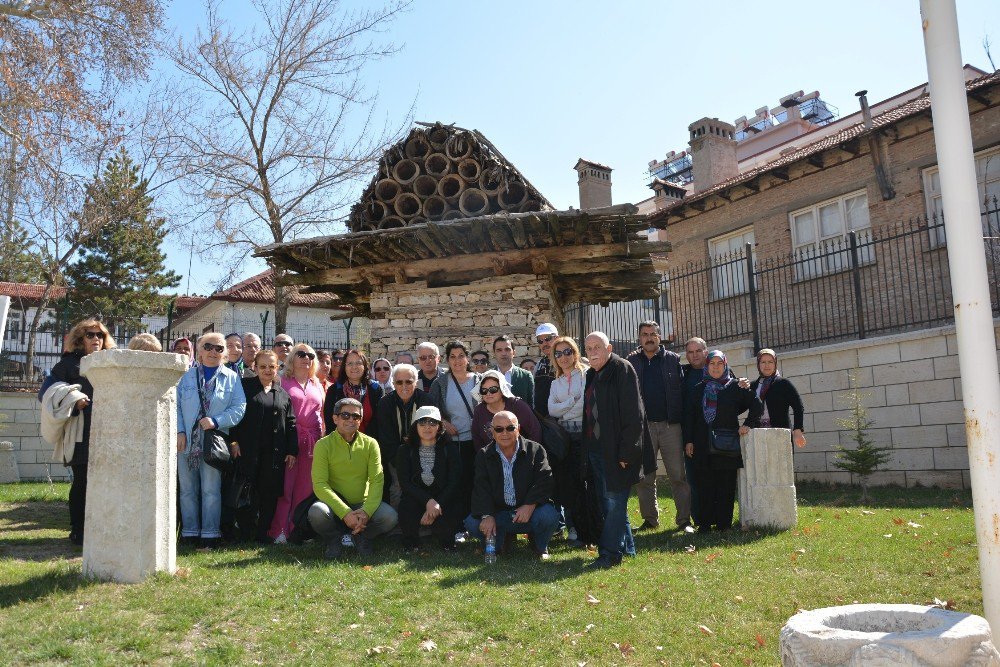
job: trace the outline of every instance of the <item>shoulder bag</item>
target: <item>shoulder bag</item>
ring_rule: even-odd
[[[709,434],[709,453],[712,455],[736,458],[741,456],[741,446],[739,434],[737,430],[729,429],[710,429]]]

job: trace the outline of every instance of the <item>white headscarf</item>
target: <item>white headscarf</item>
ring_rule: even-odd
[[[493,379],[499,382],[500,390],[502,395],[507,398],[513,398],[515,397],[509,384],[501,371],[495,370],[489,370],[482,374],[480,379],[473,389],[473,396],[477,403],[483,402],[483,397],[480,391],[482,383],[487,379]]]

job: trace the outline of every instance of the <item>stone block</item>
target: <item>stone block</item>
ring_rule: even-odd
[[[841,370],[814,374],[810,375],[810,382],[812,390],[815,393],[826,391],[844,390],[850,387],[848,370]]]
[[[934,450],[930,448],[905,448],[907,449],[892,450],[890,459],[886,465],[886,469],[895,471],[920,470],[934,470]]]
[[[919,405],[921,423],[925,425],[964,423],[964,410],[962,401],[946,401],[935,403],[928,403]]]
[[[839,433],[836,431],[824,431],[820,432],[807,432],[807,450],[813,452],[833,451],[840,444]],[[803,450],[797,450],[795,455],[798,456]]]
[[[858,354],[856,349],[848,349],[834,352],[822,354],[822,370],[825,372],[848,369],[858,366]]]
[[[797,473],[824,471],[828,470],[827,463],[827,454],[823,452],[816,452],[800,451],[795,454],[793,459],[794,465],[794,471]]]
[[[947,342],[944,336],[933,336],[899,343],[900,355],[900,360],[904,361],[942,357],[948,355]]]
[[[971,474],[969,470],[962,470],[962,489],[971,489]]]
[[[112,349],[96,352],[85,357],[81,364],[81,373],[94,385],[94,402],[88,470],[88,494],[86,506],[86,532],[83,548],[83,573],[88,576],[128,583],[139,582],[157,571],[173,572],[176,568],[176,487],[177,483],[176,424],[176,384],[187,368],[183,360],[176,355]]]
[[[962,390],[962,386],[961,377],[952,379],[954,387],[955,396],[955,400],[963,400]]]
[[[895,405],[904,405],[910,403],[909,390],[909,384],[897,384],[895,385],[889,385],[885,387],[886,405],[890,406]]]
[[[43,460],[39,461],[38,459],[39,451],[32,449],[15,448],[14,455],[17,462],[22,465],[26,464],[45,463],[48,461]]]
[[[958,470],[969,469],[968,451],[967,447],[939,447],[934,450],[934,468],[937,470]]]
[[[815,392],[801,395],[806,412],[812,413],[828,411],[832,411],[834,408],[832,392]]]
[[[878,446],[892,447],[892,429],[888,428],[868,428],[867,433],[873,442]],[[856,443],[853,439],[853,433],[847,430],[842,430],[838,433],[841,446],[848,449],[852,449],[856,447]]]
[[[452,321],[451,317],[443,316],[436,316],[431,318],[430,319],[430,325],[433,327],[445,327],[450,326]]]
[[[902,405],[900,406],[891,406],[872,408],[868,411],[869,417],[875,421],[875,425],[882,428],[904,426],[913,426],[921,424],[919,406],[915,405]]]
[[[19,409],[14,412],[14,417],[13,421],[16,423],[25,423],[37,425],[40,425],[40,410],[27,410]]]
[[[947,470],[945,471],[910,471],[906,472],[906,483],[907,487],[921,486],[924,487],[935,487],[945,489],[963,489],[963,471],[959,470]]]
[[[0,437],[7,439],[35,436],[39,435],[39,425],[37,422],[33,423],[21,423],[8,422],[4,423],[0,423]]]
[[[49,465],[45,464],[36,463],[34,464],[19,464],[19,470],[20,476],[22,481],[40,481],[48,478]],[[62,466],[53,466],[53,472],[62,470]]]
[[[933,425],[931,426],[897,427],[892,428],[892,444],[894,448],[935,447],[945,447],[949,444],[945,425]]]
[[[954,388],[955,384],[955,379],[943,379],[909,383],[910,403],[928,403],[955,400]]]
[[[960,377],[959,363],[957,356],[948,356],[933,359],[934,374],[934,378],[939,379]]]
[[[881,386],[875,386],[861,389],[863,396],[861,403],[865,408],[880,407],[884,407],[886,404],[885,388]],[[852,404],[851,390],[832,391],[833,405],[838,408],[843,408]]]
[[[888,343],[884,344],[862,347],[858,349],[858,358],[860,367],[866,367],[891,363],[900,362],[900,358],[899,343]]]
[[[739,512],[741,527],[767,527],[785,530],[793,528],[797,523],[796,494],[794,480],[792,448],[790,442],[790,432],[786,429],[753,429],[743,440],[743,452],[744,468],[739,471],[738,481]]]
[[[791,617],[781,631],[779,641],[781,664],[785,667],[824,665],[886,667],[890,665],[940,667],[965,665],[1000,666],[1000,652],[994,647],[989,625],[983,617],[930,607],[907,604],[858,604],[802,611]]]
[[[948,355],[958,355],[957,334],[949,334],[945,336],[946,340],[946,347]]]
[[[963,422],[958,424],[950,424],[946,425],[947,441],[949,447],[966,447],[967,443],[964,419]]]
[[[0,413],[17,410],[27,410],[31,409],[38,410],[39,403],[35,394],[31,393],[15,392],[3,392],[0,396]]]
[[[873,370],[874,374],[882,385],[890,384],[909,383],[935,379],[933,359],[918,360],[875,366]]]
[[[828,412],[816,413],[812,415],[813,419],[813,424],[812,428],[807,429],[810,433],[828,431],[834,432],[839,431],[841,427],[837,422],[838,419],[849,417],[849,412],[845,410],[837,410]]]
[[[11,483],[15,483],[20,481],[20,477],[15,449],[13,442],[0,442],[0,484]]]
[[[782,357],[779,362],[782,374],[787,377],[794,378],[800,376],[823,372],[822,358],[818,355],[812,354],[803,354],[805,355],[794,357]]]

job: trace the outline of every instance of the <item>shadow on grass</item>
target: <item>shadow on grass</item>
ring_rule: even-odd
[[[29,578],[18,583],[0,585],[0,608],[8,608],[25,602],[29,602],[44,598],[57,593],[70,592],[95,585],[97,582],[84,578],[79,572],[50,572]]]
[[[653,552],[666,552],[677,553],[686,551],[689,545],[694,545],[698,550],[720,547],[729,547],[746,545],[781,534],[782,530],[756,529],[744,531],[737,527],[727,531],[714,531],[706,533],[685,534],[673,531],[644,532],[636,534],[635,539],[638,554]]]
[[[64,560],[80,557],[82,552],[82,548],[74,545],[64,536],[62,537],[25,537],[0,539],[0,557],[5,559],[38,562],[45,562],[60,559]]]
[[[65,506],[61,503],[41,502],[33,501],[6,505],[0,511],[0,524],[4,531],[62,530],[69,530],[68,513]]]

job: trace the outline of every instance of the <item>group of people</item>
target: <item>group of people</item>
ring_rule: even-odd
[[[802,402],[792,383],[779,375],[775,351],[763,348],[757,355],[758,379],[735,378],[723,353],[695,337],[685,343],[686,364],[663,344],[657,322],[640,323],[638,348],[622,359],[602,331],[585,337],[583,357],[573,337],[560,336],[554,324],[544,322],[534,333],[541,357],[514,366],[515,345],[507,335],[496,336],[490,350],[471,350],[461,341],[449,341],[442,352],[434,342],[422,342],[414,352],[371,361],[361,349],[320,351],[280,333],[266,350],[257,335],[205,333],[196,340],[177,339],[171,351],[189,356],[189,368],[177,385],[177,442],[181,543],[212,549],[224,539],[278,544],[323,539],[327,558],[338,558],[349,543],[363,556],[372,553],[373,539],[397,529],[405,551],[417,550],[428,536],[447,552],[468,537],[494,541],[502,554],[523,532],[537,557],[547,558],[550,538],[564,529],[572,545],[597,544],[598,554],[590,567],[611,569],[636,550],[626,503],[635,488],[645,531],[660,526],[656,489],[657,459],[661,459],[676,507],[675,524],[683,532],[726,530],[732,528],[738,469],[742,466],[738,437],[755,427],[791,428],[794,445],[804,446]],[[78,372],[83,355],[114,346],[113,338],[98,320],[77,323],[67,338],[67,351],[38,394],[41,401],[53,385],[80,384],[82,395],[70,408],[83,415],[81,440],[64,462],[74,470],[70,496],[71,540],[82,544],[92,387]],[[215,432],[227,438],[233,463],[225,473],[205,462],[206,436]],[[156,337],[141,334],[130,342],[131,349],[160,350]]]

